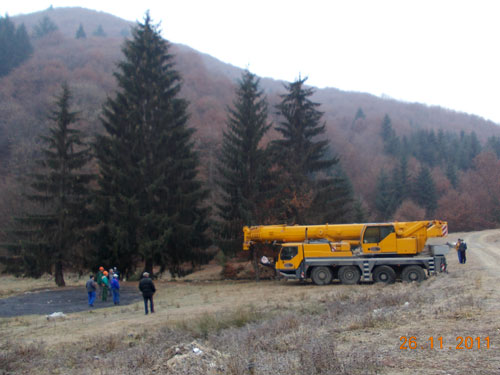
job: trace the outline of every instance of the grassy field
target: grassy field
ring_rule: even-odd
[[[421,284],[365,285],[346,286],[337,284],[321,287],[305,283],[278,281],[251,282],[247,281],[200,281],[217,272],[206,268],[197,282],[197,275],[191,275],[189,281],[158,281],[155,299],[156,313],[145,316],[142,303],[71,314],[64,320],[50,322],[43,316],[28,316],[0,319],[0,374],[117,374],[445,374],[465,374],[473,363],[473,374],[498,374],[500,370],[500,332],[498,283],[500,276],[500,262],[493,260],[499,254],[495,244],[500,237],[495,233],[466,238],[470,249],[468,264],[459,266],[454,253],[448,256],[450,273],[431,278]],[[47,287],[35,281],[25,280],[16,287],[20,291]],[[8,282],[0,278],[1,295],[9,295]],[[470,340],[460,345],[460,337],[475,339],[471,348]],[[486,349],[486,336],[490,346]],[[430,348],[432,336],[434,349]]]

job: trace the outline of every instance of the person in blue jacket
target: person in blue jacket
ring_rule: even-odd
[[[97,283],[96,283],[93,275],[90,275],[90,277],[86,284],[86,289],[88,293],[88,303],[89,307],[93,307],[96,297],[96,293]]]
[[[120,287],[117,274],[113,274],[113,277],[111,281],[111,288],[113,299],[113,301],[115,305],[119,305],[120,301]]]

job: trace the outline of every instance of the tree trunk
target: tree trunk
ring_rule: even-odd
[[[153,275],[153,260],[151,258],[147,258],[145,262],[144,272],[148,272],[152,277]]]
[[[252,255],[252,262],[254,270],[256,283],[260,281],[260,271],[258,261],[258,252],[255,246],[253,246],[251,247]]]
[[[62,261],[58,260],[55,264],[55,279],[56,285],[60,287],[64,287],[65,285],[65,283],[63,273],[63,266]]]

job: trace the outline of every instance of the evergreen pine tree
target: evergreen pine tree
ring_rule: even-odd
[[[98,28],[94,31],[92,35],[94,36],[101,37],[106,37],[107,35],[104,31],[102,25],[98,25]]]
[[[380,134],[382,138],[384,146],[384,151],[386,154],[394,156],[399,155],[400,151],[400,141],[392,127],[391,121],[390,117],[386,114],[382,122],[381,127],[381,132]]]
[[[381,221],[385,221],[390,220],[396,209],[394,193],[394,190],[388,175],[384,170],[381,170],[377,180],[375,204],[375,208]]]
[[[419,172],[414,183],[414,187],[413,191],[412,196],[413,201],[421,207],[426,209],[426,215],[432,215],[437,207],[437,198],[438,200],[435,184],[430,171],[427,167],[422,167]]]
[[[366,117],[365,113],[364,112],[360,106],[357,111],[353,121],[355,121],[359,119],[365,119]]]
[[[29,58],[33,52],[33,48],[32,46],[24,24],[16,28],[14,24],[7,15],[4,17],[0,17],[0,77],[8,74],[13,69]]]
[[[491,136],[493,137],[488,138],[487,143],[487,147],[495,153],[500,160],[500,137],[495,136]]]
[[[85,32],[82,24],[81,23],[76,33],[75,38],[78,39],[86,39],[86,34]]]
[[[446,175],[447,177],[454,189],[457,189],[458,185],[458,178],[456,168],[454,164],[450,163],[447,166],[446,171]]]
[[[332,223],[332,224],[349,222],[354,219],[353,195],[353,187],[348,177],[338,164],[333,168],[335,171],[331,177],[318,179],[315,184],[316,193],[310,209],[307,222],[315,223],[319,222],[324,223]]]
[[[408,165],[407,158],[404,154],[403,156],[401,156],[399,165],[395,167],[393,171],[392,178],[391,187],[393,191],[392,197],[393,199],[394,211],[398,209],[405,199],[409,196],[411,188],[409,172],[408,171]]]
[[[233,108],[228,108],[228,114],[227,127],[223,134],[222,148],[219,159],[219,168],[220,177],[219,184],[221,191],[221,203],[217,206],[219,215],[223,220],[220,232],[220,245],[225,254],[232,254],[241,249],[242,239],[242,226],[247,225],[255,225],[264,220],[262,210],[258,205],[263,199],[264,189],[267,184],[269,163],[266,152],[260,145],[263,137],[271,126],[267,121],[268,111],[268,106],[263,93],[259,88],[259,79],[249,71],[245,71],[240,81],[233,104]]]
[[[77,119],[77,114],[70,111],[71,92],[65,83],[62,88],[62,93],[50,118],[56,124],[48,130],[50,134],[40,137],[46,146],[41,150],[43,158],[37,161],[38,167],[37,172],[31,175],[31,187],[33,192],[26,197],[40,205],[38,212],[16,219],[21,227],[15,232],[19,238],[15,245],[10,245],[10,251],[22,253],[25,264],[25,271],[32,276],[39,276],[44,272],[50,272],[53,266],[55,274],[55,281],[58,286],[65,286],[63,270],[65,264],[71,263],[75,246],[82,238],[84,228],[89,224],[88,220],[87,207],[89,200],[89,184],[93,176],[83,171],[84,166],[90,161],[90,150],[82,143],[80,131],[71,127]]]
[[[125,59],[118,64],[119,71],[115,73],[119,88],[114,98],[109,98],[104,107],[102,120],[106,134],[97,137],[96,149],[100,170],[99,183],[100,189],[97,199],[101,223],[96,235],[101,254],[105,252],[126,275],[132,274],[138,256],[145,262],[145,270],[152,272],[154,264],[161,266],[161,271],[168,267],[173,275],[180,274],[180,264],[187,261],[197,262],[208,243],[206,236],[206,224],[207,209],[202,206],[207,193],[197,178],[198,159],[192,140],[193,130],[187,127],[187,101],[179,97],[181,78],[174,68],[173,57],[169,52],[170,44],[161,37],[159,29],[151,23],[150,17],[147,13],[143,23],[138,23],[132,31],[132,39],[125,42],[123,49]]]
[[[362,204],[361,199],[360,200],[359,198],[354,201],[353,206],[354,214],[353,221],[356,223],[364,223],[366,220],[366,214]]]
[[[56,24],[47,16],[45,16],[38,24],[34,26],[33,33],[33,37],[37,39],[41,38],[49,34],[58,30],[58,28]]]
[[[299,223],[308,220],[315,214],[322,214],[311,210],[311,206],[320,204],[320,200],[326,198],[328,194],[321,194],[326,189],[332,189],[333,180],[319,178],[317,174],[326,172],[339,162],[337,157],[327,158],[329,143],[327,139],[319,140],[317,138],[325,133],[326,124],[321,122],[323,114],[317,109],[321,105],[310,100],[314,92],[313,88],[304,88],[305,79],[300,79],[286,86],[288,93],[281,96],[282,102],[276,107],[284,118],[275,129],[284,137],[272,142],[273,152],[276,162],[280,167],[280,179],[282,183],[281,191],[282,201],[283,220],[293,223]]]

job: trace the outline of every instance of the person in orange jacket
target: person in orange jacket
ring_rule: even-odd
[[[102,279],[103,275],[104,267],[100,266],[102,267],[99,267],[99,270],[97,274],[96,279],[97,284],[99,287],[99,293],[98,297],[101,298],[102,298],[102,292],[103,286]]]

